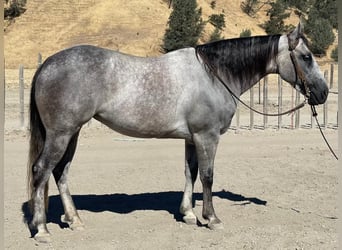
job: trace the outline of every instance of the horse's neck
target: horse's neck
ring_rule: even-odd
[[[239,83],[241,87],[240,90],[240,95],[244,93],[254,86],[257,83],[263,78],[269,74],[277,73],[277,66],[275,62],[275,60],[271,60],[271,62],[269,62],[269,65],[267,65],[265,73],[262,74],[260,73],[254,75],[244,81]]]
[[[232,84],[235,89],[237,94],[242,94],[248,90],[252,87],[259,81],[268,74],[277,73],[278,69],[276,59],[278,51],[274,51],[270,48],[274,46],[278,49],[278,44],[268,44],[268,46],[260,46],[261,49],[255,53],[247,54],[242,55],[242,58],[228,58],[231,60],[240,60],[240,63],[237,63],[239,70],[234,67],[234,63],[228,63],[231,67],[221,72],[223,77],[227,80],[227,84]],[[275,43],[279,41],[273,41]],[[253,48],[249,50],[253,51]],[[240,66],[243,65],[243,68]]]
[[[235,95],[240,95],[249,89],[263,77],[268,74],[277,72],[276,58],[278,53],[279,35],[274,36],[262,36],[246,38],[224,40],[204,45],[200,45],[196,47],[196,52],[201,58],[208,71],[215,76],[222,79],[226,86],[234,90]]]

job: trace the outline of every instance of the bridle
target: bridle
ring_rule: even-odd
[[[294,54],[294,51],[297,46],[299,42],[299,38],[296,38],[295,43],[292,44],[290,40],[289,34],[287,35],[288,39],[288,42],[291,60],[294,66],[295,71],[296,75],[296,83],[298,79],[299,78],[304,87],[304,91],[305,91],[304,95],[306,100],[309,99],[310,95],[310,90],[308,86],[308,83],[302,70],[299,66],[296,58]],[[339,159],[338,158],[334,151],[327,140],[318,121],[317,117],[317,113],[314,105],[311,105],[311,108],[312,114],[316,121],[317,125],[324,140],[329,149],[335,158],[337,160]]]
[[[294,51],[297,46],[299,42],[299,37],[297,37],[294,43],[291,43],[290,36],[290,34],[287,35],[289,48],[290,53],[290,57],[293,64],[296,76],[296,78],[295,83],[296,81],[297,83],[298,77],[302,84],[303,84],[305,93],[304,94],[306,100],[309,99],[311,92],[308,86],[308,83],[306,79],[305,75],[303,71],[299,66],[298,62],[295,56]]]

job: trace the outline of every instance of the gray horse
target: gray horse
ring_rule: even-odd
[[[213,169],[215,155],[220,135],[226,132],[230,125],[237,106],[236,98],[250,88],[260,79],[270,73],[277,73],[305,96],[311,106],[325,103],[328,95],[328,88],[316,62],[306,45],[306,41],[302,33],[302,27],[300,23],[297,28],[287,35],[261,36],[247,38],[224,40],[191,48],[181,49],[155,58],[142,58],[92,46],[77,46],[62,51],[48,58],[37,71],[32,82],[30,109],[30,154],[28,168],[28,191],[33,216],[30,226],[35,232],[35,239],[41,242],[51,241],[46,224],[46,216],[49,176],[53,175],[59,190],[65,213],[61,220],[69,224],[71,229],[79,229],[84,227],[75,207],[67,185],[67,174],[75,151],[80,128],[93,117],[112,129],[125,135],[146,138],[177,138],[185,140],[185,187],[180,209],[186,224],[196,224],[197,220],[193,210],[192,195],[198,171],[203,188],[203,218],[207,219],[209,229],[222,228],[222,223],[215,213],[212,200]]]

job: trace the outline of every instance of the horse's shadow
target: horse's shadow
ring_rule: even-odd
[[[98,212],[109,211],[114,213],[127,214],[135,211],[144,210],[167,211],[174,216],[175,221],[182,221],[182,216],[179,212],[179,206],[183,193],[184,192],[171,191],[167,192],[150,193],[132,194],[112,194],[98,195],[94,194],[80,195],[72,195],[77,210],[85,210],[93,212]],[[59,195],[54,195],[49,197],[49,210],[47,216],[47,222],[56,223],[62,228],[67,227],[67,224],[60,222],[61,215],[64,213],[62,204]],[[242,195],[233,193],[228,191],[223,190],[219,192],[213,192],[213,196],[216,196],[222,199],[226,199],[238,203],[235,205],[246,205],[252,203],[259,205],[266,205],[267,201],[255,198],[246,197]],[[29,223],[32,218],[28,205],[28,201],[22,204],[23,219],[25,223]],[[193,193],[193,203],[197,200],[202,200],[202,193]]]

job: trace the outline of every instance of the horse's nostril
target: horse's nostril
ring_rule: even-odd
[[[319,89],[315,88],[312,89],[309,100],[309,104],[313,105],[317,105],[322,104],[326,102],[328,96],[329,90],[325,85],[324,87]]]

